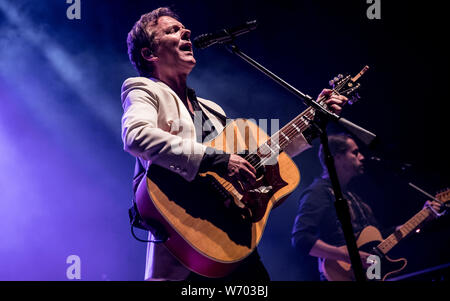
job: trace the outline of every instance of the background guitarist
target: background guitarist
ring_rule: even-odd
[[[178,16],[168,8],[159,8],[149,13],[142,15],[128,34],[127,42],[130,61],[136,68],[140,76],[126,79],[123,84],[121,97],[124,111],[122,118],[122,137],[125,150],[137,158],[137,167],[134,182],[137,183],[151,163],[158,165],[180,175],[188,181],[192,181],[199,172],[213,171],[222,176],[234,177],[242,181],[255,181],[255,169],[243,158],[234,154],[216,154],[207,152],[207,147],[200,143],[208,136],[213,136],[223,129],[225,121],[224,112],[221,107],[209,100],[197,98],[194,91],[186,86],[187,77],[196,64],[190,39],[191,32],[180,22]],[[147,259],[145,276],[146,280],[170,280],[201,279],[202,277],[190,271],[174,258],[162,244],[149,243],[147,251]],[[241,265],[227,279],[269,280],[269,276],[256,251],[242,261]],[[293,156],[310,147],[309,141],[301,134],[290,146],[286,153]],[[340,113],[341,107],[348,99],[343,96],[330,96],[326,103],[335,113]],[[319,97],[323,95],[331,95],[331,90],[324,90]],[[200,124],[194,124],[194,120],[199,120]],[[149,240],[153,239],[151,234]]]
[[[351,263],[347,250],[339,247],[345,245],[344,236],[336,214],[332,189],[324,159],[324,155],[320,146],[319,153],[319,159],[323,169],[321,177],[316,179],[302,194],[292,233],[292,245],[303,255],[319,257],[320,280],[326,280],[321,267],[321,261],[326,258]],[[348,184],[354,178],[364,173],[364,158],[354,140],[345,134],[329,135],[329,145],[334,158],[337,172],[344,195],[344,199],[348,199],[353,228],[356,236],[366,227],[370,225],[379,228],[376,220],[370,207],[358,197],[355,193],[348,190]],[[365,261],[370,254],[360,250],[361,261],[366,269],[370,265]],[[424,206],[432,206],[436,211],[440,211],[440,204],[435,201],[431,202],[427,201]],[[395,229],[385,229],[386,233],[392,233]]]

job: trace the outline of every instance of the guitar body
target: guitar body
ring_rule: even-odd
[[[332,281],[353,281],[355,280],[353,271],[350,263],[336,260],[325,259],[322,263],[322,270],[327,280]],[[373,255],[373,250],[383,239],[379,230],[372,226],[368,226],[361,231],[356,243],[359,250],[364,251]],[[405,258],[393,259],[387,256],[380,257],[381,279],[383,281],[402,270],[406,267],[407,261]],[[345,249],[348,247],[342,246],[339,248]]]
[[[212,172],[198,175],[193,181],[189,182],[177,174],[156,165],[151,165],[147,174],[139,185],[136,196],[138,210],[143,219],[156,221],[163,226],[169,237],[164,243],[170,252],[192,271],[208,277],[222,277],[234,270],[242,260],[252,253],[260,241],[271,210],[278,205],[296,188],[300,181],[300,174],[294,162],[284,153],[280,153],[273,164],[265,165],[258,169],[256,184],[249,188],[238,182],[232,182]],[[256,124],[244,119],[237,119],[227,125],[215,139],[204,144],[228,153],[252,153],[269,138]]]

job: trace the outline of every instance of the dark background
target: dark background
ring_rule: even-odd
[[[125,40],[128,32],[140,15],[160,6],[171,6],[194,36],[255,19],[260,23],[257,29],[236,41],[242,50],[304,93],[317,96],[331,78],[340,73],[357,74],[365,64],[371,67],[362,80],[361,101],[344,109],[344,117],[377,134],[381,144],[372,150],[362,147],[366,158],[375,155],[390,161],[386,166],[368,166],[368,173],[355,184],[358,191],[373,207],[377,217],[384,226],[400,225],[420,210],[426,198],[406,185],[410,181],[433,194],[449,184],[447,140],[448,136],[448,20],[442,2],[381,1],[381,20],[369,20],[365,14],[370,4],[362,1],[81,1],[81,20],[70,20],[65,16],[68,5],[63,1],[0,1],[0,166],[0,280],[66,280],[67,256],[74,254],[81,258],[83,280],[143,280],[146,245],[133,239],[129,231],[127,211],[131,198],[131,181],[134,159],[122,150],[120,123],[121,114],[120,87],[125,78],[137,75],[128,60]],[[252,67],[219,45],[203,50],[195,50],[197,65],[188,80],[199,96],[217,101],[231,118],[280,119],[280,126],[285,124],[306,108],[300,101]],[[321,171],[317,158],[318,140],[313,147],[294,159],[303,175],[301,184],[282,206],[273,211],[259,248],[263,260],[273,280],[314,280],[316,260],[299,258],[290,245],[290,232],[301,192]],[[449,219],[445,216],[422,229],[421,233],[402,242],[392,253],[392,257],[402,256],[408,259],[407,273],[450,262]],[[404,162],[413,165],[407,171],[399,172],[398,166]],[[330,125],[330,132],[343,131],[338,126]]]

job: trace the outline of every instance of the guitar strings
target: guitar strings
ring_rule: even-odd
[[[292,140],[296,136],[303,132],[309,125],[304,119],[305,114],[309,120],[314,116],[315,110],[311,107],[309,107],[271,137],[268,141],[273,141],[275,136],[281,137],[284,139],[275,139],[282,142],[274,144],[281,149],[285,148]],[[266,141],[262,146],[268,147],[272,155],[265,159],[262,160],[253,167],[257,168],[264,164],[273,157],[273,152],[277,151],[273,147],[268,145]],[[287,139],[278,133],[282,133],[289,138]],[[319,100],[320,104],[325,98],[325,96]],[[300,130],[298,130],[292,125],[294,125]]]
[[[315,111],[312,107],[308,107],[306,110],[297,116],[280,130],[271,137],[268,141],[261,145],[255,153],[249,154],[244,157],[252,166],[256,169],[264,165],[273,158],[273,153],[275,150],[266,143],[270,141],[274,141],[272,137],[276,136],[280,137],[278,133],[282,132],[291,139],[289,140],[285,139],[279,143],[275,144],[279,146],[282,149],[290,143],[292,138],[301,133],[310,125],[302,119],[306,114],[308,118],[312,118],[315,112]],[[271,154],[268,158],[264,159],[260,158],[259,162],[254,156],[255,155],[259,157],[258,152],[262,147],[269,148]],[[230,183],[229,184],[225,184],[222,186],[226,189],[234,189],[234,185]],[[326,99],[323,97],[317,101],[320,104]],[[299,131],[291,126],[294,124],[301,130]]]
[[[308,107],[304,112],[300,114],[289,123],[285,126],[279,131],[272,136],[268,141],[272,141],[273,139],[272,137],[278,135],[276,136],[280,137],[279,133],[282,133],[291,139],[286,139],[283,137],[285,141],[274,145],[278,145],[281,149],[286,147],[290,143],[292,138],[303,132],[310,124],[301,119],[308,114],[313,116],[307,116],[310,120],[314,116],[315,110],[313,107]],[[346,90],[339,93],[339,90],[343,88],[343,87],[348,81],[351,78],[346,76],[345,80],[341,81],[332,91],[333,94],[340,95],[347,94],[353,90],[352,88]],[[273,157],[273,155],[268,158],[264,160],[260,160],[259,164],[257,164],[253,167],[258,168],[269,160]],[[322,104],[326,97],[324,96],[318,100],[318,104]],[[275,150],[270,146],[268,146],[266,141],[262,146],[266,146],[269,147],[271,153]],[[300,130],[299,132],[293,125],[296,125]],[[287,128],[288,131],[284,132],[284,129]],[[299,125],[298,122],[304,122]]]
[[[311,106],[302,113],[295,118],[283,128],[287,128],[288,127],[293,125],[291,124],[296,124],[301,131],[297,131],[294,127],[294,129],[289,129],[286,131],[286,135],[292,138],[294,136],[304,131],[309,125],[302,119],[306,114],[310,113],[310,115],[314,114],[314,110]],[[259,149],[264,146],[270,149],[272,155],[262,161],[261,157],[258,163],[254,156],[256,154],[250,154],[244,157],[252,166],[256,169],[266,164],[269,160],[273,158],[273,148],[269,146],[266,142],[257,149]],[[236,192],[234,185],[230,183],[222,183],[223,187],[228,190],[232,189]],[[286,140],[278,144],[282,149],[289,144],[291,140]],[[280,130],[271,137],[268,141],[273,141],[273,136],[277,135]],[[299,124],[300,121],[303,124]]]
[[[283,127],[283,128],[273,135],[266,142],[259,146],[255,153],[247,154],[244,158],[256,169],[264,165],[273,158],[273,154],[275,150],[272,146],[267,144],[270,141],[272,145],[273,137],[280,137],[280,133],[281,133],[289,138],[282,137],[284,141],[277,139],[281,143],[275,143],[274,146],[276,145],[279,149],[284,149],[287,145],[291,143],[292,139],[303,132],[310,124],[304,120],[305,114],[310,121],[314,116],[316,110],[312,107],[308,107],[306,110],[297,116],[290,122]],[[348,81],[349,77],[345,80],[341,81],[336,87],[332,89],[332,94],[339,95],[345,95],[350,93],[355,89],[351,88],[338,93]],[[271,155],[267,158],[264,159],[260,158],[258,154],[263,147],[269,148]],[[231,189],[236,190],[233,184],[229,183],[221,183],[225,189]],[[317,101],[320,105],[325,101],[326,97],[324,96]],[[259,160],[254,157],[259,157]]]
[[[268,141],[273,141],[272,137],[277,135],[281,131],[285,128],[289,129],[285,133],[285,135],[291,138],[296,135],[302,132],[309,126],[302,118],[308,114],[312,115],[314,110],[311,106],[295,118],[282,129],[273,135]],[[262,148],[262,147],[266,147],[270,149],[272,155],[262,161],[260,157],[259,163],[254,157],[253,153],[245,156],[244,158],[256,169],[267,163],[267,161],[273,158],[273,148],[266,142],[259,147],[258,146],[258,150]],[[285,140],[278,144],[280,148],[284,148],[291,140]],[[232,183],[227,184],[221,183],[225,189],[235,189]],[[293,129],[287,128],[293,125],[291,124],[295,124],[300,130],[299,132],[295,128]],[[323,101],[322,98],[319,102]],[[298,123],[303,122],[300,124]]]

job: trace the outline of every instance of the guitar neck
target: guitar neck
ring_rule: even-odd
[[[298,137],[301,134],[309,127],[310,123],[314,118],[315,110],[313,107],[308,107],[305,111],[300,114],[276,133],[270,137],[270,139],[260,146],[257,150],[257,155],[264,155],[261,157],[271,157],[280,153],[289,145],[291,141]],[[345,96],[350,96],[355,90],[359,88],[359,83],[355,82],[370,68],[366,65],[355,77],[339,75],[329,82],[333,87],[333,94]],[[328,96],[323,95],[323,96],[317,101],[321,106]],[[358,100],[358,97],[354,98]]]
[[[306,130],[309,126],[310,121],[314,118],[315,111],[311,106],[304,111],[287,124],[281,129],[274,134],[263,144],[258,148],[257,153],[260,154],[277,154],[283,152],[290,143],[293,140]]]
[[[428,208],[424,208],[404,224],[400,227],[401,228],[390,235],[390,236],[380,243],[377,247],[383,254],[387,254],[394,246],[409,234],[413,231],[432,214]]]

